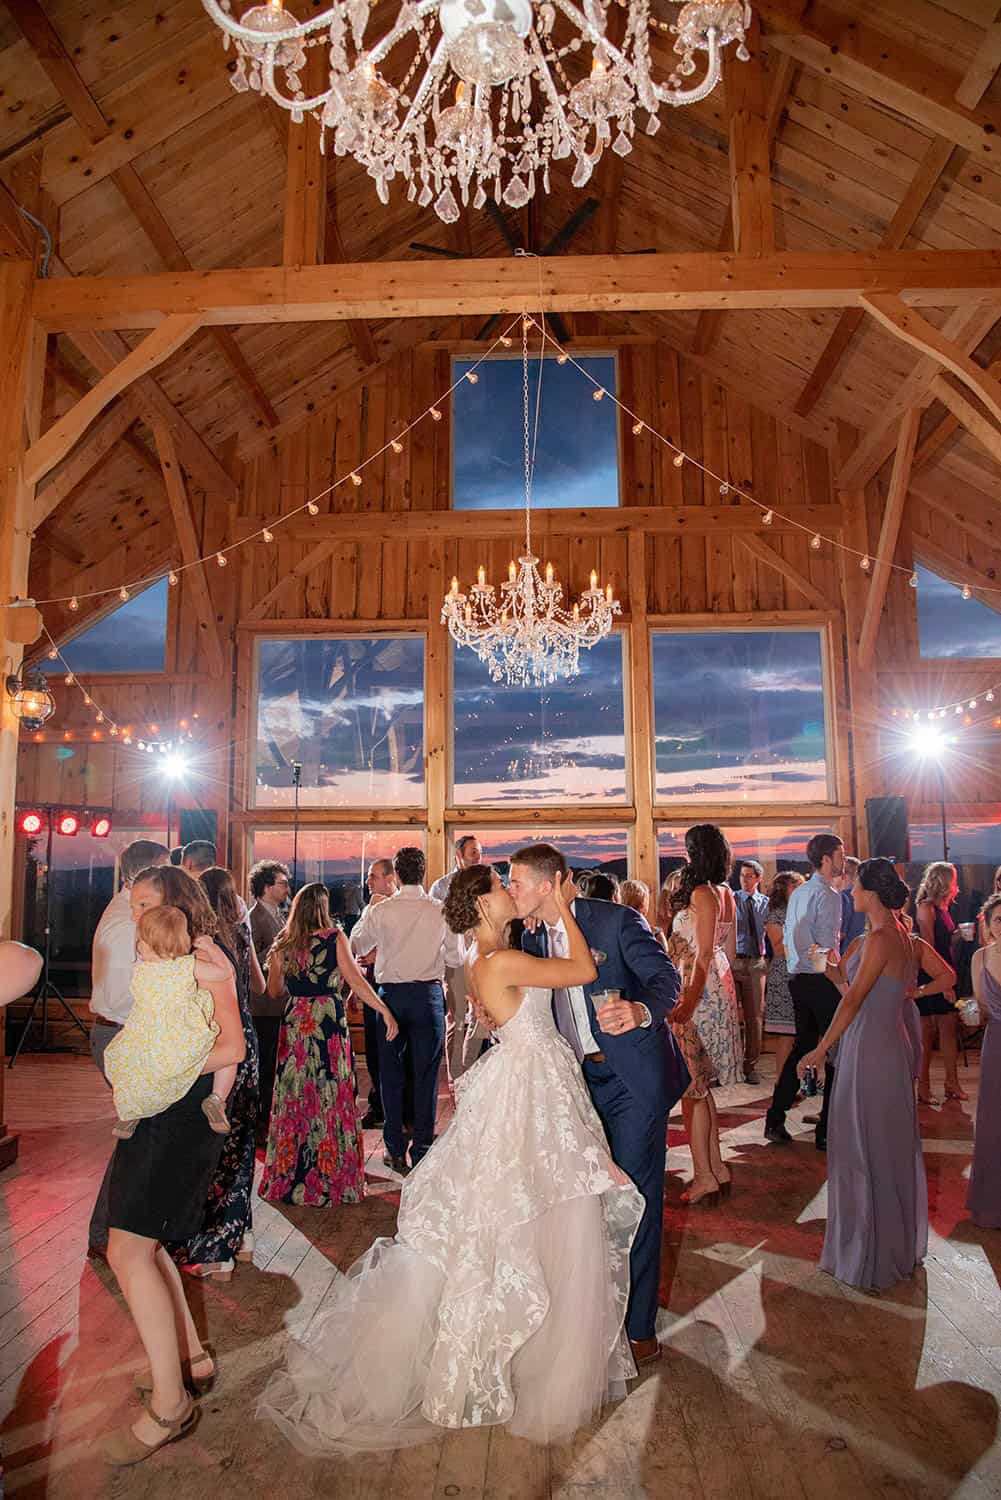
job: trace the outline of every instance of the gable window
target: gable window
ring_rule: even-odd
[[[257,807],[291,807],[294,803],[294,765],[301,766],[301,805],[317,807],[421,806],[424,802],[424,640],[422,636],[263,639],[258,643],[256,765],[252,801]]]
[[[530,429],[534,429],[537,398],[540,406],[532,494],[533,507],[543,508],[614,507],[619,503],[618,448],[618,411],[611,399],[593,400],[595,386],[570,361],[561,366],[554,355],[547,355],[543,363],[537,355],[529,361],[529,401]],[[456,510],[517,509],[525,504],[523,366],[520,356],[492,357],[478,365],[475,384],[463,378],[472,369],[473,361],[454,360],[452,484],[453,505]],[[616,361],[614,355],[574,356],[608,394],[616,393]]]
[[[964,599],[960,588],[918,563],[915,568],[917,580],[916,596],[920,655],[925,658],[1001,658],[1001,593],[997,597],[997,610],[975,598]]]
[[[63,659],[75,673],[149,673],[165,671],[167,628],[168,584],[165,577],[129,599],[60,647]],[[50,673],[65,672],[64,662],[45,659],[38,666]]]

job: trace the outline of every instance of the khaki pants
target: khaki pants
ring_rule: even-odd
[[[744,1067],[749,1070],[756,1066],[761,1053],[765,987],[767,968],[766,959],[737,955],[734,960],[732,967],[737,993],[743,1016],[744,1030]]]

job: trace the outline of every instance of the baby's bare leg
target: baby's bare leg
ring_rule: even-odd
[[[225,1102],[234,1084],[237,1071],[237,1065],[232,1065],[216,1070],[213,1075],[213,1090],[202,1103],[202,1108],[214,1132],[228,1134],[231,1128],[225,1109]]]

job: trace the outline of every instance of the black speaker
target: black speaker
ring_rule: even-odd
[[[203,840],[216,844],[217,840],[217,814],[215,809],[193,809],[181,808],[179,812],[179,842],[181,846],[197,840]]]
[[[910,857],[907,810],[905,798],[897,796],[867,798],[865,804],[870,857],[886,857],[897,863],[907,863]]]

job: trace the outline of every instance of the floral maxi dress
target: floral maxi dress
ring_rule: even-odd
[[[337,928],[313,935],[308,949],[294,954],[285,977],[291,999],[281,1026],[274,1095],[264,1170],[258,1193],[264,1200],[314,1206],[360,1202],[364,1195],[364,1148],[356,1110],[356,1082],[346,1014],[344,985],[336,965]]]

